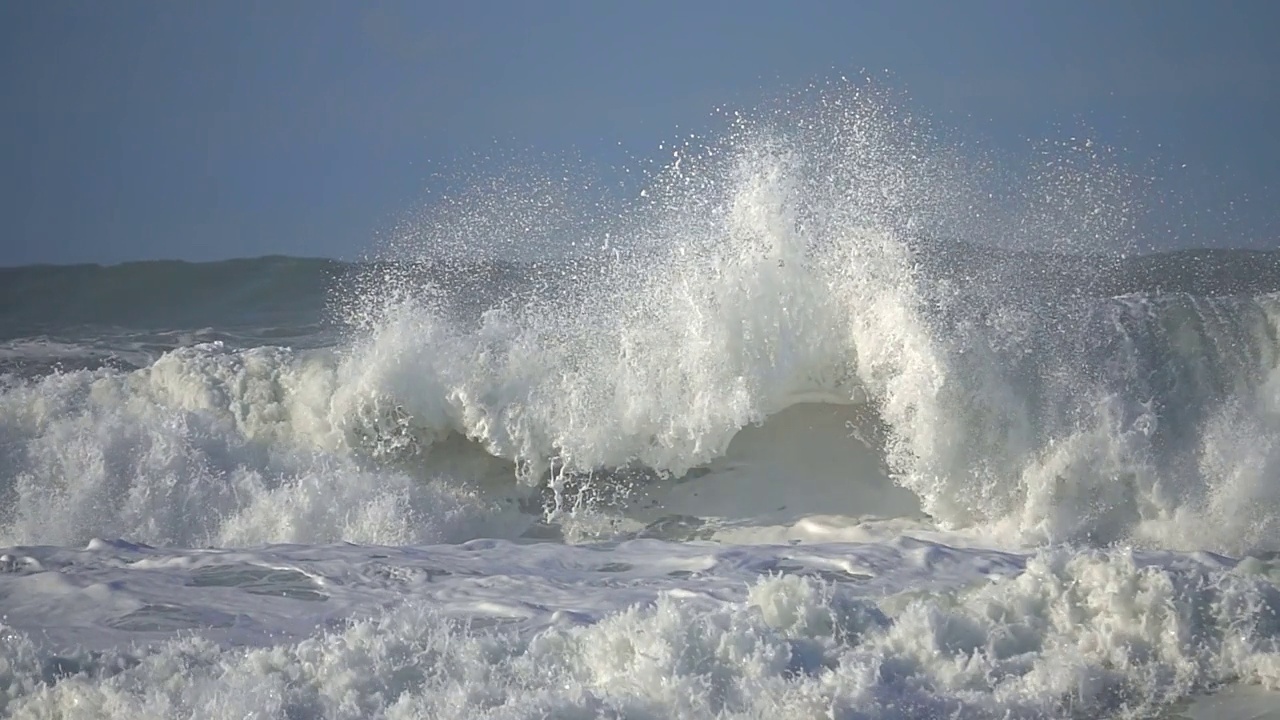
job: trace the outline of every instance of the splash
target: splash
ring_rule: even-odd
[[[754,114],[725,113],[722,132],[663,147],[671,159],[648,170],[643,191],[619,200],[571,172],[542,177],[528,166],[441,200],[331,300],[350,332],[338,346],[308,350],[200,345],[176,350],[139,369],[62,372],[4,390],[5,539],[13,542],[118,535],[176,544],[350,539],[395,543],[519,533],[529,524],[495,520],[546,487],[552,521],[614,514],[731,515],[744,522],[781,505],[797,516],[819,506],[850,516],[924,513],[937,527],[994,534],[1011,543],[1199,543],[1222,550],[1273,546],[1280,538],[1280,499],[1274,491],[1276,309],[1273,297],[1150,293],[1113,297],[1104,291],[1135,239],[1141,188],[1091,142],[1067,142],[1025,173],[999,172],[983,153],[947,139],[873,83],[839,81],[816,86]],[[732,497],[735,489],[759,503],[710,504],[707,496]],[[589,533],[597,537],[619,527],[607,521]],[[847,432],[831,432],[831,407]]]

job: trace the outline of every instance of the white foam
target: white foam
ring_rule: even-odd
[[[1280,403],[1275,298],[1126,297],[1037,301],[1025,288],[933,278],[919,264],[911,239],[992,209],[955,185],[949,155],[883,105],[834,93],[809,111],[735,124],[727,138],[657,174],[652,192],[601,224],[561,222],[558,205],[539,195],[455,209],[462,239],[493,232],[521,242],[521,211],[544,213],[527,227],[542,233],[585,226],[589,248],[624,238],[598,276],[552,278],[525,303],[451,298],[489,308],[476,319],[451,316],[438,288],[372,281],[345,304],[354,336],[343,346],[310,350],[203,343],[169,350],[135,371],[106,368],[3,378],[0,403],[0,560],[0,711],[18,717],[980,717],[1131,716],[1181,710],[1184,699],[1244,684],[1280,686],[1277,571],[1265,552],[1238,562],[1205,551],[1246,552],[1280,545],[1280,495],[1273,490]],[[1089,205],[1078,220],[1090,236],[1114,226],[1111,207]],[[504,542],[551,531],[534,520],[551,519],[574,545]],[[1003,228],[1072,230],[1037,210]],[[1059,182],[1068,216],[1100,194]],[[540,484],[550,486],[550,518],[520,512]]]
[[[627,239],[596,276],[563,279],[573,291],[549,284],[520,307],[497,301],[472,324],[446,313],[442,288],[412,286],[413,278],[368,284],[361,297],[345,299],[358,333],[343,347],[310,351],[206,343],[169,351],[142,369],[71,372],[22,381],[0,391],[0,463],[12,502],[0,525],[2,541],[77,543],[97,534],[171,545],[307,541],[424,542],[494,532],[510,538],[521,524],[487,523],[548,478],[588,538],[611,533],[612,521],[587,518],[571,497],[576,479],[639,466],[672,480],[695,470],[705,478],[654,490],[661,511],[794,526],[805,515],[927,514],[941,528],[1001,536],[1011,547],[1058,542],[1142,544],[1239,552],[1280,545],[1280,497],[1273,490],[1278,312],[1274,298],[1145,298],[1037,300],[974,282],[964,286],[926,274],[907,238],[951,223],[957,183],[941,145],[872,99],[833,92],[795,116],[741,122],[722,140],[657,175],[649,201],[577,230]],[[510,230],[511,214],[493,203],[455,207],[469,232]],[[816,401],[845,407],[846,436],[811,406]],[[887,474],[916,497],[910,503],[885,483]],[[1092,224],[1115,209],[1099,206],[1088,213]]]
[[[337,366],[327,353],[298,355],[276,347],[234,352],[214,345],[186,348],[167,354],[149,368],[127,373],[105,370],[58,374],[18,385],[0,394],[0,433],[9,449],[4,456],[11,497],[0,536],[5,542],[79,544],[96,535],[127,536],[136,541],[179,546],[235,546],[270,542],[333,542],[341,540],[388,544],[470,539],[478,534],[518,533],[529,520],[509,516],[511,508],[480,497],[460,479],[437,474],[420,477],[390,468],[366,467],[349,449],[354,442],[327,412]]]
[[[319,717],[504,717],[650,714],[667,717],[949,716],[1138,716],[1230,682],[1280,687],[1280,591],[1257,573],[1275,571],[1214,556],[1056,550],[1026,555],[952,547],[902,538],[869,544],[723,546],[637,541],[615,546],[516,545],[491,541],[415,548],[275,547],[252,552],[168,551],[101,541],[82,551],[9,548],[0,584],[6,607],[0,664],[0,709],[14,717],[314,716]]]

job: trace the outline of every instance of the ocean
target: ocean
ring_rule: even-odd
[[[745,121],[697,152],[681,144],[639,198],[605,212],[568,209],[555,181],[517,193],[501,182],[459,197],[376,258],[360,262],[274,257],[204,263],[158,262],[0,269],[0,715],[17,718],[1127,718],[1278,717],[1280,673],[1280,252],[1209,250],[1135,254],[1114,241],[1132,230],[1114,173],[1053,174],[1020,202],[974,207],[982,169],[961,164],[874,103],[826,93],[788,123]],[[557,257],[530,251],[567,233],[581,242]]]

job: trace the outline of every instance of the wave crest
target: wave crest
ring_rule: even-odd
[[[980,228],[1000,245],[1052,230],[1066,250],[1095,250],[1129,228],[1130,203],[1114,201],[1109,178],[1075,164],[1023,189],[1036,207],[1018,210],[991,199],[980,173],[877,95],[823,90],[800,109],[731,122],[723,138],[702,148],[683,144],[640,199],[582,217],[543,196],[472,198],[406,239],[401,259],[444,252],[483,230],[501,252],[533,233],[579,232],[575,244],[601,259],[534,263],[517,277],[414,262],[365,265],[333,304],[348,322],[351,338],[336,347],[308,350],[207,344],[173,350],[142,368],[60,373],[18,381],[0,394],[0,460],[8,483],[3,543],[124,535],[167,543],[357,538],[392,542],[528,529],[508,514],[542,484],[557,503],[585,485],[652,485],[664,512],[754,513],[784,496],[787,506],[860,514],[870,496],[860,488],[891,480],[914,495],[915,503],[871,502],[900,513],[921,510],[943,527],[1001,534],[1022,542],[1138,542],[1236,549],[1280,543],[1280,505],[1271,438],[1277,435],[1277,302],[1274,296],[1149,293],[1110,297],[1080,291],[1079,278],[1119,263],[1085,253],[972,255],[942,239]],[[691,493],[732,495],[734,487],[763,501],[714,506]],[[814,401],[843,408],[844,433]]]

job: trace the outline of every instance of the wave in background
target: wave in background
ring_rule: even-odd
[[[249,262],[10,270],[3,307],[7,371],[0,399],[0,544],[77,544],[101,535],[178,546],[337,541],[400,544],[538,533],[538,507],[553,524],[598,538],[639,527],[693,527],[709,517],[789,523],[811,514],[904,517],[1017,543],[1115,543],[1246,551],[1280,544],[1280,486],[1275,483],[1278,428],[1276,255],[1209,253],[1130,258],[1108,250],[1132,245],[1134,202],[1128,182],[1088,148],[1067,148],[1007,197],[993,195],[983,165],[968,162],[874,92],[828,87],[788,108],[737,118],[713,142],[680,144],[640,198],[606,207],[576,208],[573,189],[539,181],[516,194],[507,182],[445,204],[449,212],[403,236],[384,262],[350,265],[276,258]],[[569,232],[577,258],[519,264],[446,260],[485,242],[492,252],[562,241]],[[64,363],[49,348],[90,361]]]

